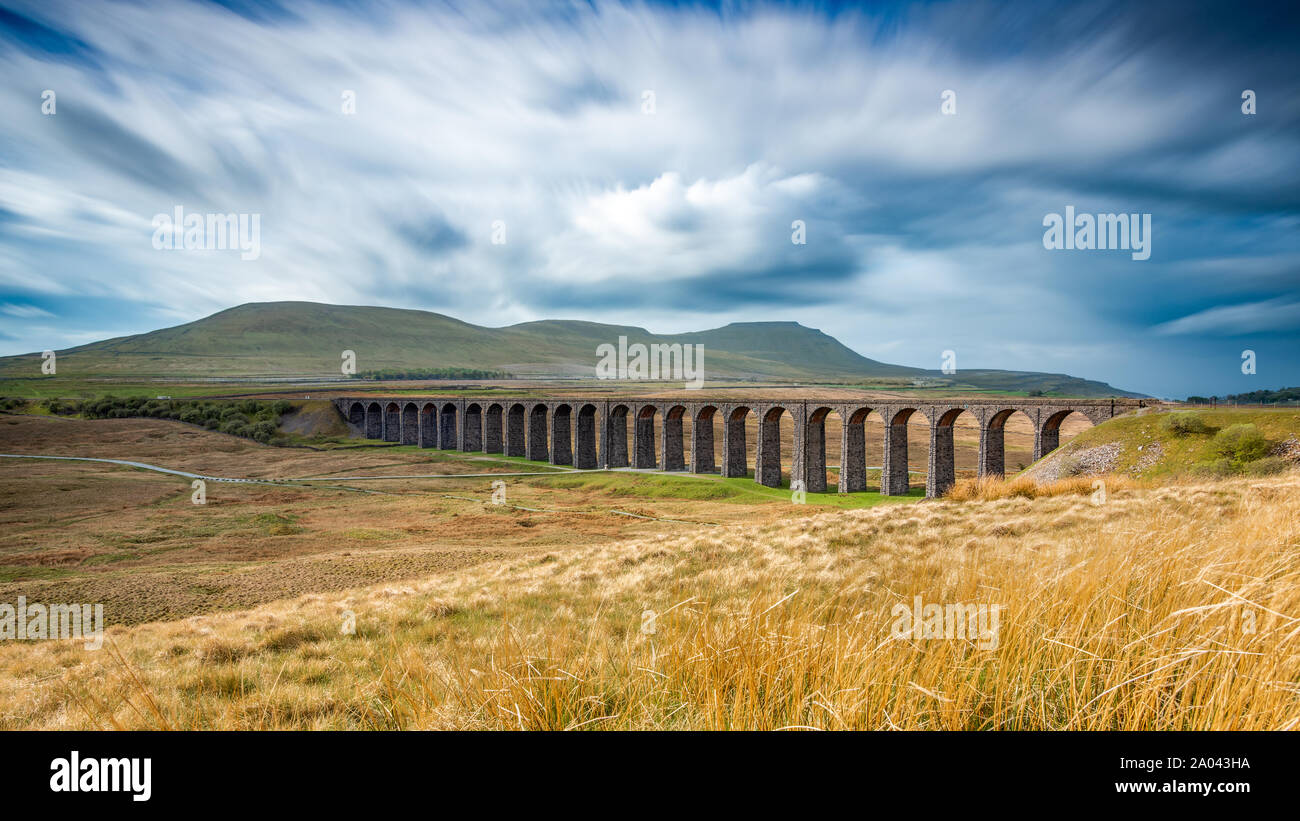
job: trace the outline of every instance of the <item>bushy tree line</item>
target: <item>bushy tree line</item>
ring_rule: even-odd
[[[138,396],[128,397],[107,397],[83,400],[46,399],[42,404],[49,412],[61,415],[79,415],[89,419],[125,418],[140,417],[170,419],[201,426],[211,430],[252,439],[264,443],[270,443],[277,438],[280,418],[293,407],[287,400],[247,400],[231,401],[154,399]]]
[[[1259,390],[1222,397],[1189,396],[1186,400],[1190,403],[1208,404],[1216,400],[1227,403],[1252,404],[1275,404],[1300,402],[1300,387],[1289,387],[1276,390]]]
[[[513,375],[503,371],[460,368],[437,368],[435,369],[409,370],[386,369],[362,371],[351,375],[354,379],[379,380],[415,380],[438,379],[510,379]]]

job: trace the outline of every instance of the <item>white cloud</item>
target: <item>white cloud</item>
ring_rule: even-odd
[[[775,257],[800,253],[792,241],[793,221],[803,218],[807,222],[823,209],[816,199],[831,185],[817,174],[786,175],[764,164],[754,164],[736,176],[715,180],[700,179],[687,183],[677,172],[667,172],[646,185],[629,190],[621,187],[588,195],[572,208],[568,227],[544,245],[542,271],[546,277],[571,284],[608,280],[613,271],[625,282],[654,283],[695,277],[715,271],[763,267]],[[832,239],[838,241],[841,232],[837,228]]]

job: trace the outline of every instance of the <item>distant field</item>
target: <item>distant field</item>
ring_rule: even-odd
[[[720,524],[786,517],[795,510],[789,490],[765,488],[749,480],[622,473],[558,473],[554,467],[521,459],[384,445],[321,451],[272,447],[170,421],[140,419],[86,420],[0,415],[0,452],[129,459],[205,475],[263,479],[324,477],[329,481],[276,486],[207,483],[207,505],[192,505],[190,480],[105,464],[0,459],[0,602],[21,594],[61,601],[103,601],[115,623],[133,623],[251,605],[283,597],[439,572],[522,551],[561,549],[682,528],[670,519]],[[492,477],[414,480],[339,478],[441,474],[501,474],[554,471],[555,477],[505,477],[508,506],[491,506]],[[915,501],[920,491],[907,498],[886,498],[875,494],[810,494],[809,503],[848,507]]]

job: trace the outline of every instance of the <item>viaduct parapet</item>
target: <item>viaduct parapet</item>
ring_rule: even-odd
[[[908,424],[916,414],[928,422],[930,442],[926,497],[940,496],[955,480],[953,424],[961,413],[968,412],[979,422],[978,475],[1004,476],[1004,423],[1014,412],[1021,412],[1034,424],[1034,460],[1058,448],[1061,422],[1074,411],[1096,424],[1146,404],[1134,399],[1073,400],[991,399],[874,402],[809,399],[703,399],[688,401],[637,398],[495,397],[341,397],[332,401],[353,430],[364,437],[430,448],[504,454],[583,469],[626,468],[718,473],[726,477],[746,476],[750,443],[746,442],[746,420],[752,413],[758,422],[754,479],[764,486],[779,487],[782,475],[780,426],[786,416],[793,426],[793,455],[789,476],[810,492],[826,492],[826,417],[835,412],[841,421],[839,493],[866,490],[865,421],[870,412],[885,420],[881,493],[901,496],[909,491]],[[724,426],[719,465],[715,462],[714,420],[720,414]],[[691,442],[684,442],[684,419],[691,419]]]

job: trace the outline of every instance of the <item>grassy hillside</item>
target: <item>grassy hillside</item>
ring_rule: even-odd
[[[558,320],[525,323],[498,329],[477,326],[432,312],[376,307],[337,306],[296,302],[249,304],[223,311],[201,320],[153,332],[94,343],[59,352],[58,365],[60,376],[203,376],[338,375],[343,350],[356,352],[358,371],[394,368],[455,367],[505,370],[522,375],[592,376],[597,361],[596,348],[602,344],[616,344],[622,335],[631,343],[702,341],[706,343],[705,364],[710,377],[757,378],[868,377],[915,371],[874,362],[858,355],[821,333],[792,323],[783,323],[780,335],[765,334],[766,346],[757,352],[734,346],[755,338],[749,333],[728,341],[690,340],[688,335],[656,335],[640,328]],[[0,359],[0,376],[28,376],[36,372],[31,356]]]
[[[1032,395],[1053,396],[1122,396],[1141,397],[1136,393],[1117,390],[1103,383],[1062,374],[1000,370],[972,370],[960,370],[954,376],[945,376],[939,371],[927,371],[924,377],[925,382],[933,381],[954,390],[971,389],[986,392],[1028,393]]]
[[[1300,461],[1300,410],[1291,410],[1230,409],[1169,411],[1119,417],[1089,429],[1026,470],[1025,475],[1044,481],[1074,475],[1118,473],[1145,479],[1255,475],[1277,472]]]
[[[679,335],[683,342],[705,345],[706,351],[716,350],[743,351],[756,358],[773,361],[783,360],[814,364],[820,372],[830,374],[839,373],[872,376],[915,376],[923,372],[919,369],[876,362],[862,357],[821,331],[807,328],[794,322],[748,322],[730,324],[722,328]]]
[[[58,352],[59,378],[339,377],[343,351],[355,351],[357,371],[457,368],[505,371],[521,377],[592,377],[596,369],[598,346],[626,337],[629,344],[704,344],[706,378],[817,382],[866,382],[885,379],[904,386],[912,380],[959,389],[1023,391],[1036,390],[1082,396],[1124,395],[1107,385],[1065,376],[994,371],[968,371],[955,376],[874,361],[858,354],[822,332],[791,322],[735,323],[719,329],[675,335],[656,335],[642,328],[563,320],[532,321],[503,328],[481,327],[432,312],[380,307],[339,306],[300,302],[245,304],[181,326],[93,343]],[[0,358],[0,378],[30,378],[39,375],[39,355]]]

